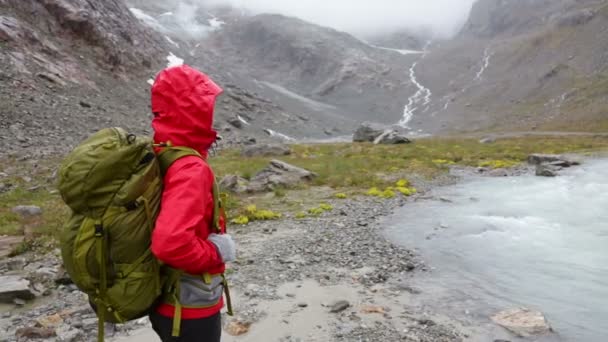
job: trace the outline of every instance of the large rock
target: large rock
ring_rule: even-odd
[[[558,174],[558,170],[559,172],[562,168],[560,166],[549,164],[540,164],[536,166],[536,176],[547,177],[556,177]]]
[[[406,144],[411,142],[408,138],[394,130],[387,130],[379,136],[374,140],[374,144]]]
[[[365,122],[356,130],[353,136],[353,142],[373,142],[381,135],[385,132],[386,128],[383,126],[373,123]]]
[[[8,256],[13,252],[14,248],[23,242],[25,238],[24,236],[0,236],[0,259],[1,259]]]
[[[248,192],[271,191],[279,186],[289,187],[300,183],[310,181],[317,176],[315,173],[289,164],[279,160],[272,160],[268,166],[257,174],[252,178],[248,187]]]
[[[532,154],[528,156],[528,163],[532,165],[537,165],[549,163],[563,167],[568,167],[578,165],[580,165],[580,162],[572,160],[569,160],[560,155],[548,154]]]
[[[279,156],[290,155],[292,151],[287,145],[279,144],[260,144],[258,145],[248,146],[242,149],[241,155],[246,157],[267,156]]]
[[[36,206],[27,205],[23,205],[21,206],[17,206],[12,208],[12,212],[18,214],[24,218],[28,218],[37,217],[42,215],[42,211],[40,207]]]
[[[219,185],[223,189],[229,191],[233,193],[243,193],[247,191],[247,187],[248,181],[240,176],[234,175],[228,175],[221,180]]]
[[[228,122],[230,124],[236,128],[241,129],[243,128],[243,122],[237,118],[231,118],[233,119],[229,119]]]
[[[28,280],[18,276],[0,276],[0,302],[8,303],[12,303],[16,298],[27,300],[33,299],[35,297],[34,293],[30,290],[30,283]]]
[[[491,317],[494,322],[521,337],[527,337],[546,334],[552,332],[551,328],[543,314],[541,312],[523,308],[518,309],[511,309],[500,312]]]

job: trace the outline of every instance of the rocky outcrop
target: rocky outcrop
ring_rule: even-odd
[[[549,164],[540,164],[536,166],[536,170],[535,172],[536,176],[547,177],[556,177],[558,174],[558,170],[559,172],[562,168],[561,167]]]
[[[248,181],[240,176],[234,175],[228,175],[221,180],[219,184],[222,189],[234,193],[243,193],[247,191]]]
[[[545,317],[541,312],[523,308],[519,309],[513,309],[500,312],[491,317],[494,322],[521,337],[528,337],[546,334],[552,332],[552,330]]]
[[[9,303],[14,303],[12,302],[17,299],[26,300],[34,299],[35,295],[30,288],[30,283],[27,279],[17,276],[7,275],[9,276],[0,276],[0,302]]]
[[[579,161],[573,160],[568,159],[560,155],[550,154],[532,154],[528,156],[528,163],[533,165],[537,165],[546,163],[550,163],[564,167],[568,167],[577,165],[581,165]]]
[[[404,144],[411,143],[411,142],[405,135],[401,134],[396,131],[392,130],[388,130],[384,132],[374,140],[374,144]]]
[[[305,182],[311,181],[318,176],[310,171],[289,164],[279,160],[272,160],[268,166],[253,177],[247,187],[247,191],[251,192],[270,191],[280,186],[287,187],[293,186]]]
[[[353,139],[354,142],[372,142],[375,144],[405,144],[411,142],[406,136],[396,130],[388,128],[382,125],[368,122],[361,124],[354,134]]]
[[[566,168],[577,165],[580,165],[580,162],[564,158],[563,156],[551,154],[532,154],[528,156],[528,163],[532,165],[536,166],[536,175],[539,176],[550,177],[554,177],[558,175],[558,172],[564,168]]]
[[[291,154],[291,149],[289,146],[281,144],[260,144],[256,145],[248,146],[242,149],[241,155],[247,157],[253,157],[276,156],[283,156]]]
[[[358,129],[354,132],[353,139],[354,142],[374,142],[376,138],[383,134],[386,129],[387,128],[381,125],[368,122],[364,122],[366,123],[361,124]]]

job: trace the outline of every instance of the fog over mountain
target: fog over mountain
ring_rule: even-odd
[[[377,0],[373,1],[365,0],[334,0],[330,1],[322,0],[292,1],[260,0],[182,0],[183,3],[198,4],[207,6],[230,5],[250,12],[254,14],[267,13],[274,13],[292,16],[314,23],[350,33],[362,38],[373,35],[389,33],[403,29],[414,30],[424,29],[437,37],[446,38],[451,36],[458,31],[466,20],[474,0]]]

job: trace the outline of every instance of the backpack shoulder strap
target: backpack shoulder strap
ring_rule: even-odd
[[[164,176],[171,165],[173,163],[180,158],[188,156],[197,156],[203,158],[196,150],[186,147],[180,147],[170,146],[165,148],[158,154],[158,158],[162,175]],[[213,229],[219,233],[223,231],[220,219],[223,215],[225,220],[225,214],[218,184],[216,179],[214,179],[213,188],[213,202],[214,206],[213,215]]]
[[[160,165],[161,173],[164,176],[168,170],[171,165],[177,160],[183,157],[190,156],[197,156],[203,158],[197,151],[191,148],[185,147],[175,147],[171,146],[163,149],[158,155],[158,160]]]

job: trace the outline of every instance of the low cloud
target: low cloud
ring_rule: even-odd
[[[466,21],[472,5],[477,0],[320,0],[203,0],[189,0],[204,5],[229,5],[256,13],[277,13],[300,18],[321,25],[330,27],[356,35],[363,38],[378,34],[389,33],[403,29],[417,31],[421,30],[428,31],[439,37],[448,37],[456,33]]]

